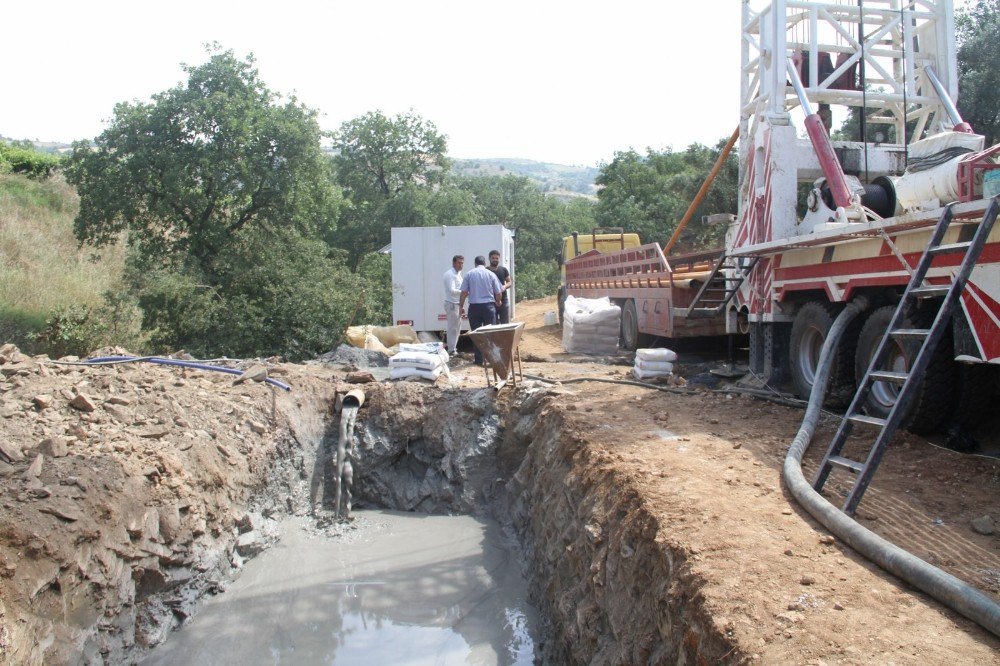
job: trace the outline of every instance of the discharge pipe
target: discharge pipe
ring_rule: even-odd
[[[792,60],[787,58],[786,62],[788,74],[801,106],[806,115],[805,120],[805,126],[834,201],[837,207],[846,208],[850,205],[851,196],[842,167],[835,153],[829,137],[818,114],[813,113],[811,106]]]
[[[871,561],[1000,637],[1000,604],[975,588],[891,543],[862,526],[827,501],[806,480],[801,469],[801,461],[812,440],[825,395],[832,365],[831,361],[841,338],[849,323],[870,305],[862,295],[849,303],[834,322],[823,345],[806,413],[799,430],[792,442],[783,465],[783,478],[789,490],[801,506],[835,535]]]

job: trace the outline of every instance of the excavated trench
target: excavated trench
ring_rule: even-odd
[[[388,663],[407,657],[408,663],[678,663],[734,660],[734,646],[703,612],[692,610],[682,553],[674,552],[656,540],[657,525],[634,492],[620,489],[597,468],[578,436],[567,435],[566,413],[553,404],[560,392],[538,384],[497,396],[488,390],[443,390],[418,383],[369,384],[368,399],[357,418],[353,495],[356,517],[350,524],[333,520],[338,423],[328,400],[299,405],[288,412],[289,439],[260,493],[255,497],[235,545],[235,563],[241,570],[224,593],[208,597],[189,611],[192,619],[146,656],[146,663],[212,663],[224,655],[230,661]]]

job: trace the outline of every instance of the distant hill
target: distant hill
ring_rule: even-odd
[[[541,190],[547,194],[559,197],[571,197],[575,196],[594,197],[598,191],[594,182],[600,171],[595,167],[573,166],[541,162],[526,159],[508,158],[497,158],[481,159],[471,158],[469,159],[454,159],[452,169],[457,175],[468,176],[499,176],[510,174],[526,177],[538,183]]]

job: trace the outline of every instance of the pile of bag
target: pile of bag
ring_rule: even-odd
[[[434,381],[443,373],[449,375],[447,364],[449,357],[444,344],[440,342],[415,344],[405,343],[398,343],[399,352],[389,359],[390,379],[404,379],[410,377],[417,377]]]
[[[633,370],[634,376],[638,379],[646,379],[671,376],[673,369],[673,364],[677,359],[677,354],[671,350],[663,348],[656,348],[652,349],[637,349]]]
[[[565,352],[574,353],[612,355],[617,354],[620,329],[621,308],[611,303],[608,297],[593,299],[585,299],[568,296],[564,308],[562,345]]]

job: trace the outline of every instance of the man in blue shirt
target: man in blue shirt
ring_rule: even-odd
[[[486,259],[482,256],[476,256],[475,261],[475,268],[466,275],[461,288],[461,294],[460,309],[464,308],[467,298],[469,303],[468,312],[470,331],[485,325],[491,325],[496,323],[496,312],[502,301],[503,287],[496,275],[486,268]],[[477,346],[475,353],[475,363],[480,366],[483,362],[482,355]]]

